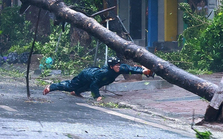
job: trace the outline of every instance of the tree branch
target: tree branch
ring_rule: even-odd
[[[26,80],[27,86],[26,84],[27,90],[27,97],[30,98],[29,82],[29,71],[30,67],[31,57],[32,55],[35,42],[37,33],[39,21],[41,10],[40,8],[39,10],[38,17],[36,25],[35,34],[31,49],[31,51],[30,51],[27,65],[27,71]]]
[[[69,22],[73,24],[77,27],[82,29],[86,31],[100,40],[100,41],[105,43],[109,47],[115,51],[120,53],[124,55],[127,59],[131,59],[136,62],[150,69],[167,81],[178,86],[183,88],[193,93],[210,101],[214,93],[217,88],[217,85],[193,75],[158,57],[151,53],[143,47],[137,45],[129,41],[123,39],[116,34],[112,32],[105,28],[101,25],[95,20],[79,12],[74,11],[67,6],[63,2],[55,0],[20,0],[24,3],[27,3],[52,12],[58,17],[62,19],[67,22]]]

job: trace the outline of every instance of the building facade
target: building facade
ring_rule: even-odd
[[[159,46],[163,47],[170,46],[177,46],[177,41],[179,34],[181,34],[186,27],[183,21],[183,12],[177,9],[180,2],[187,2],[195,12],[199,12],[199,9],[203,3],[203,9],[205,6],[206,10],[204,16],[208,16],[208,18],[212,19],[214,15],[214,9],[216,9],[220,3],[220,0],[114,0],[118,2],[117,3],[117,12],[124,25],[126,29],[130,34],[134,42],[138,45],[143,46],[149,49],[154,46]],[[11,6],[16,5],[21,5],[20,0],[8,0],[11,1]],[[0,0],[0,5],[3,1],[5,0]]]
[[[137,45],[144,46],[149,49],[155,45],[160,45],[158,46],[164,47],[169,45],[177,47],[177,42],[178,36],[182,33],[186,26],[183,21],[183,12],[178,9],[179,3],[183,2],[187,2],[196,13],[198,8],[199,10],[200,3],[204,4],[202,8],[206,7],[207,11],[204,16],[208,16],[211,20],[213,18],[214,14],[213,10],[217,8],[220,3],[220,0],[137,0],[139,1],[133,0],[118,0],[117,3],[118,9],[118,13],[120,17],[123,21],[123,23]]]

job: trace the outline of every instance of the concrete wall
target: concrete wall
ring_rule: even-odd
[[[145,16],[146,10],[146,6],[147,8],[146,1],[147,0],[142,0],[142,40],[146,41],[145,40],[147,34],[144,32],[146,32],[145,29],[146,25],[147,27],[146,23],[145,19],[146,21],[146,14]]]
[[[129,9],[130,1],[128,0],[119,0],[118,3],[119,8],[117,9],[119,10],[118,13],[120,18],[123,22],[123,23],[126,28],[128,32],[129,30],[129,19],[130,15],[129,17],[130,12]]]
[[[20,0],[18,0],[18,5],[21,5],[22,4]]]
[[[214,9],[216,9],[219,2],[220,1],[214,0],[208,0],[208,16],[210,13],[209,19],[213,19],[214,15]]]
[[[146,24],[146,20],[145,22],[146,17],[145,12],[146,14],[146,9],[147,5],[146,4],[146,0],[142,0],[141,14],[142,16],[141,15],[142,21],[142,22],[141,26],[142,24],[141,28],[142,32],[141,35],[142,33],[141,37],[142,35],[141,39],[136,39],[134,40],[135,44],[139,45],[140,46],[146,46],[146,41],[145,43],[147,35],[147,34],[145,30],[147,25]]]
[[[178,7],[178,1],[176,0],[164,0],[164,23],[165,33],[164,31],[165,37],[164,35],[165,41],[176,41],[177,35],[177,28],[178,24],[177,21],[178,9],[177,11]]]
[[[159,42],[163,42],[165,39],[164,40],[165,36],[165,32],[164,34],[165,30],[164,25],[165,24],[164,19],[164,0],[158,0],[158,40]],[[184,28],[183,16],[183,12],[179,10],[177,10],[177,35],[181,34],[183,32]],[[185,2],[185,0],[178,0],[178,3]]]
[[[178,10],[178,17],[177,15],[178,19],[177,22],[178,20],[178,32],[177,33],[178,35],[182,33],[184,29],[183,15],[183,12],[180,10]],[[185,0],[178,0],[178,3],[185,2]]]

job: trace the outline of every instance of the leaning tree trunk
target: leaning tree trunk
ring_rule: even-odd
[[[164,79],[169,82],[185,89],[193,93],[210,101],[217,90],[218,86],[210,82],[200,78],[187,72],[164,60],[154,55],[148,51],[146,49],[131,42],[123,39],[116,34],[108,30],[102,26],[95,20],[92,18],[90,18],[83,14],[75,11],[66,6],[64,3],[56,0],[20,0],[25,4],[35,5],[39,7],[50,11],[54,13],[57,17],[62,19],[73,24],[77,27],[82,29],[86,31],[97,38],[108,46],[115,51],[120,53],[128,59],[132,59],[132,60],[141,64],[148,68],[153,70],[156,74]],[[208,108],[206,114],[211,112]],[[222,113],[222,109],[221,111],[217,110],[217,112]],[[214,107],[208,106],[212,108]]]
[[[205,115],[205,119],[203,120],[208,121],[216,121],[216,120],[220,122],[223,122],[223,113],[222,109],[223,95],[223,76],[220,82],[217,91],[216,89],[216,93],[214,93],[214,95],[211,101],[210,100],[210,105],[208,106],[207,111]]]

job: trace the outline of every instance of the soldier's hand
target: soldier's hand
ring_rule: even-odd
[[[151,72],[152,71],[147,68],[143,66],[142,67],[144,76],[145,75],[150,75]]]
[[[153,72],[149,69],[144,66],[140,65],[135,65],[133,66],[140,67],[143,69],[143,74],[146,75],[152,75],[153,77]]]

